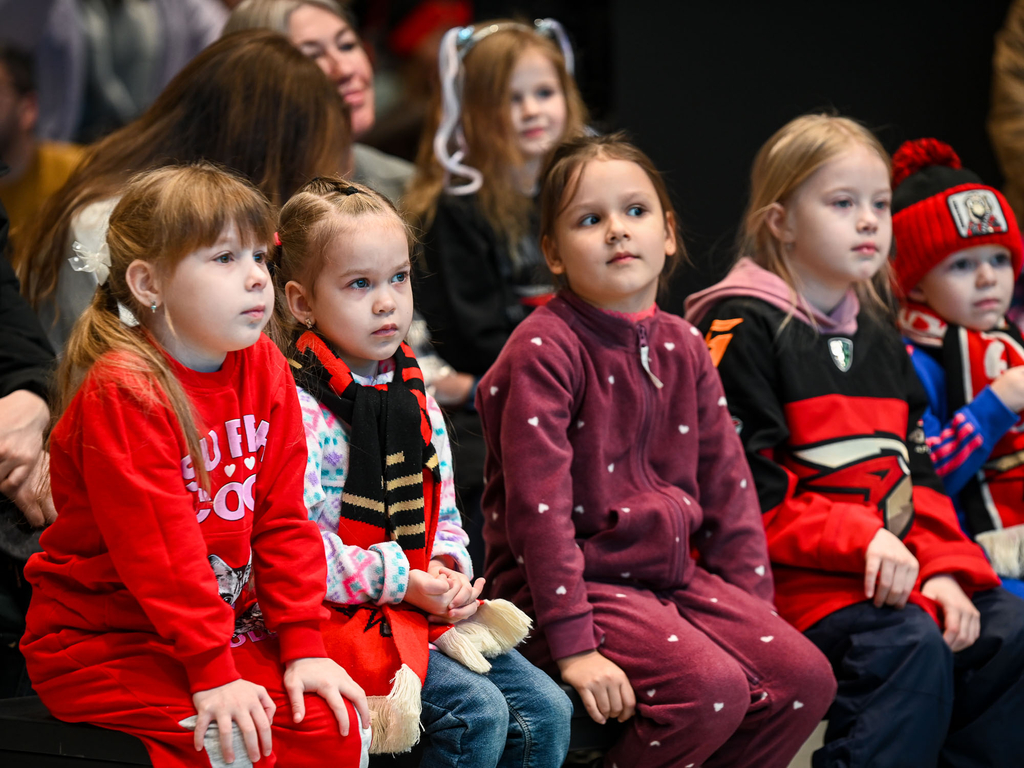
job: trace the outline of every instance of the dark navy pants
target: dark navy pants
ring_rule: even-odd
[[[813,768],[893,767],[1008,768],[1024,765],[1024,601],[1001,588],[976,594],[972,600],[981,613],[981,635],[974,645],[954,655],[943,640],[940,628],[924,610],[911,604],[901,611],[864,602],[836,611],[807,630],[806,635],[829,658],[837,678],[838,692],[830,711],[824,746],[813,755]]]

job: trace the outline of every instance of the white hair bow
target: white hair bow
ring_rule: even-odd
[[[91,272],[95,273],[98,284],[103,285],[109,276],[111,262],[107,243],[103,242],[96,251],[92,251],[77,240],[72,243],[72,249],[76,255],[68,259],[74,270],[80,272]]]

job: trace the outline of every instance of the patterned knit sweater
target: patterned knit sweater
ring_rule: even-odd
[[[395,604],[403,601],[407,590],[410,568],[407,558],[397,542],[383,542],[366,549],[346,544],[338,534],[342,497],[348,473],[350,444],[349,427],[303,389],[298,388],[307,444],[307,463],[304,481],[304,498],[309,517],[320,528],[328,567],[326,601],[341,604],[358,604],[372,601],[377,604]],[[434,399],[427,396],[428,413],[433,430],[432,442],[440,460],[441,494],[438,526],[433,545],[433,557],[449,556],[458,570],[472,579],[472,565],[467,551],[468,535],[463,528],[455,500],[451,451],[442,413]],[[371,379],[352,374],[361,385],[368,386],[391,382],[394,371],[391,360],[382,362],[377,375]]]

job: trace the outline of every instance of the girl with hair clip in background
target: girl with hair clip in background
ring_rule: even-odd
[[[556,149],[541,196],[541,244],[548,264],[566,288],[520,324],[476,392],[488,447],[484,502],[488,573],[494,594],[513,599],[536,617],[539,629],[525,651],[531,660],[575,687],[595,722],[633,719],[605,759],[605,766],[773,766],[785,768],[830,704],[835,684],[824,657],[772,610],[772,579],[754,488],[711,361],[695,328],[655,306],[657,288],[682,255],[675,214],[662,179],[646,155],[617,136],[579,138]]]
[[[839,683],[822,750],[815,752],[814,766],[1009,766],[1019,763],[1024,737],[1019,725],[1024,712],[1024,602],[1004,591],[980,548],[966,539],[931,462],[922,423],[928,402],[890,313],[888,259],[892,244],[890,160],[875,136],[852,119],[810,114],[791,121],[768,140],[754,160],[738,261],[724,281],[688,299],[686,314],[704,330],[756,483],[775,577],[778,611],[811,639],[830,660]]]
[[[110,218],[106,252],[92,261],[100,286],[69,338],[58,375],[62,414],[51,435],[51,487],[58,518],[41,536],[42,553],[32,556],[24,572],[34,591],[21,644],[36,693],[56,717],[126,731],[142,739],[156,768],[183,766],[317,765],[325,754],[342,766],[362,766],[369,744],[364,693],[326,653],[320,632],[326,573],[315,526],[308,522],[301,494],[305,455],[299,405],[286,361],[262,331],[272,313],[274,296],[265,250],[273,231],[272,207],[252,185],[207,164],[153,170],[130,180]],[[138,322],[125,324],[126,311]]]
[[[422,766],[546,768],[560,765],[567,751],[571,708],[562,690],[512,648],[524,638],[529,619],[506,601],[477,601],[484,581],[472,582],[473,569],[455,500],[451,454],[443,417],[426,390],[415,357],[404,341],[412,319],[411,233],[389,200],[371,189],[334,179],[315,179],[300,190],[282,209],[279,232],[282,335],[295,372],[309,449],[304,491],[310,518],[320,527],[328,564],[327,599],[333,615],[323,631],[332,658],[351,660],[350,669],[369,695],[374,752],[405,752],[426,732]]]
[[[425,127],[415,175],[404,206],[424,232],[417,284],[417,306],[427,322],[439,355],[456,370],[470,375],[458,378],[458,391],[445,393],[455,437],[457,483],[471,515],[479,523],[477,510],[483,474],[483,448],[478,416],[472,411],[475,383],[495,360],[513,329],[532,309],[548,299],[554,288],[537,245],[535,201],[539,174],[551,151],[562,139],[583,133],[587,114],[572,76],[573,55],[560,25],[550,18],[535,26],[499,20],[447,31],[440,50],[441,87]]]

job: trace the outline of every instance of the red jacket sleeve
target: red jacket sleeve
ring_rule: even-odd
[[[207,559],[207,546],[197,519],[192,495],[185,489],[181,474],[181,457],[187,454],[176,419],[167,408],[156,402],[146,404],[117,383],[103,383],[85,392],[78,409],[80,465],[90,506],[117,573],[162,638],[172,644],[174,656],[185,666],[192,692],[213,688],[239,679],[229,646],[235,624],[231,608],[220,598],[216,579]]]
[[[326,594],[326,564],[322,540],[314,523],[308,521],[303,495],[303,478],[306,467],[306,444],[297,392],[285,358],[268,344],[271,353],[267,369],[259,372],[271,380],[265,385],[274,392],[267,443],[256,482],[253,537],[252,541],[256,591],[268,627],[279,633],[281,660],[286,662],[305,657],[326,657],[319,626],[329,614],[322,604]]]
[[[905,544],[920,563],[919,583],[923,583],[933,576],[945,574],[953,576],[969,596],[974,592],[999,586],[1000,582],[980,547],[966,537],[960,528],[953,505],[934,469],[927,446],[923,425],[923,418],[928,405],[927,395],[921,384],[909,355],[904,354],[908,409],[908,443],[911,475],[913,484],[914,523],[905,539]]]

